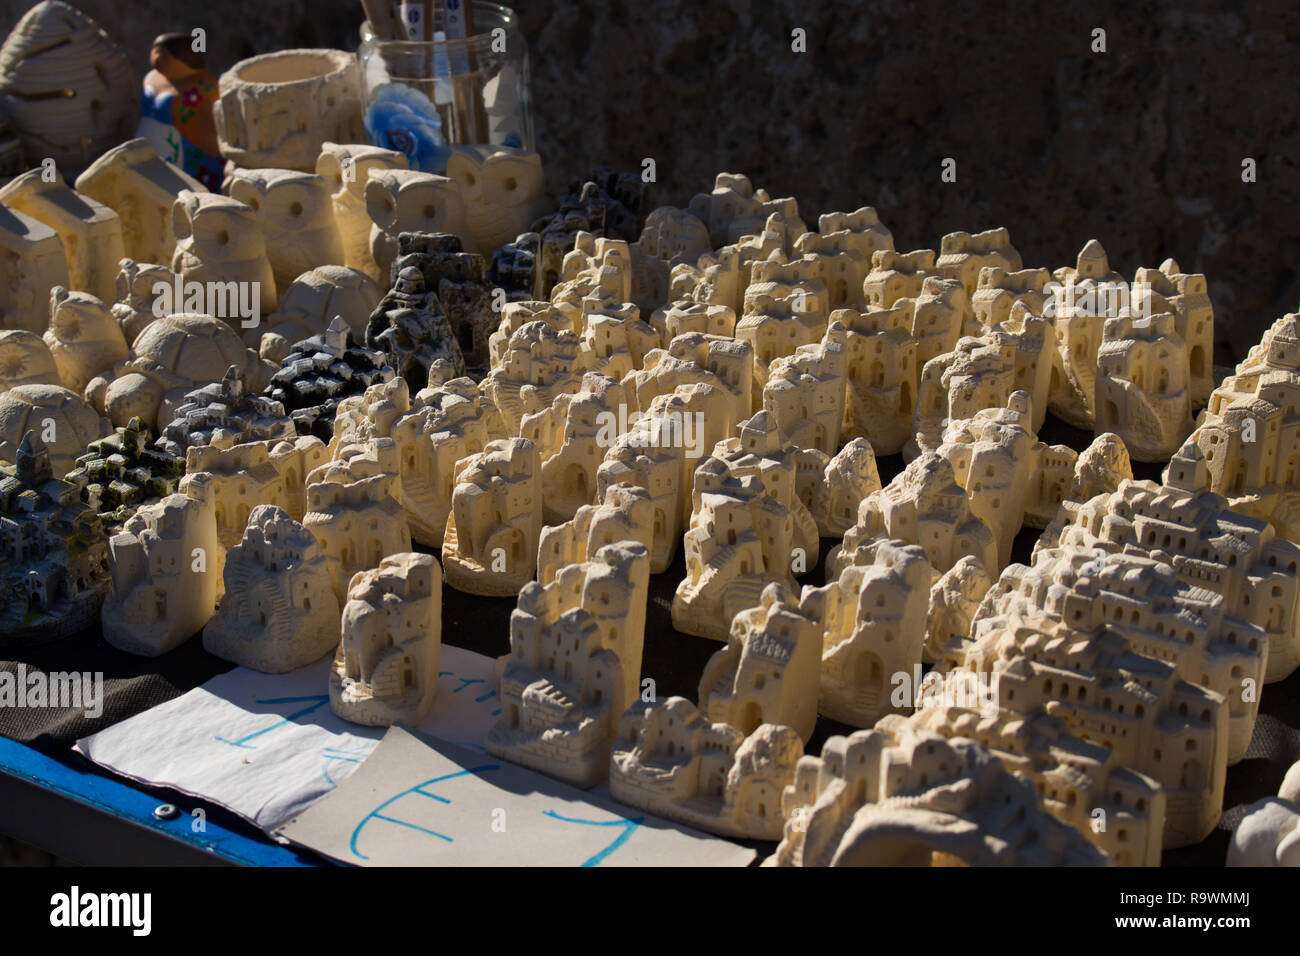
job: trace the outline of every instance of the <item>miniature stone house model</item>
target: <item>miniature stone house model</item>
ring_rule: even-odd
[[[389,365],[416,390],[427,381],[429,368],[440,359],[450,363],[455,374],[463,374],[465,362],[450,322],[437,295],[427,290],[425,278],[417,268],[410,266],[401,269],[396,275],[393,286],[385,295],[373,313],[366,328],[367,346],[385,354]]]
[[[727,723],[711,723],[685,698],[673,697],[661,702],[637,701],[623,714],[612,752],[609,783],[612,796],[620,802],[723,836],[777,841],[782,833],[781,794],[792,781],[804,749],[797,733],[785,726],[763,724],[747,735]]]
[[[522,419],[521,434],[539,447],[543,518],[549,524],[558,524],[571,518],[579,508],[592,503],[597,485],[597,470],[602,463],[614,429],[608,422],[617,419],[619,409],[627,407],[623,387],[613,379],[596,373],[587,373],[579,391],[570,395],[560,395],[551,406]]]
[[[217,603],[220,555],[214,511],[211,505],[179,493],[139,510],[109,542],[109,562],[114,590],[101,609],[104,640],[120,650],[145,656],[157,656],[175,648],[202,629],[212,615]]]
[[[970,740],[948,740],[931,731],[916,729],[896,716],[871,729],[828,739],[820,757],[806,757],[798,763],[794,782],[783,792],[784,838],[766,865],[795,866],[858,865],[1102,865],[1106,859],[1079,831],[1048,816],[1033,785],[1008,771],[980,745]]]
[[[682,536],[683,514],[690,506],[691,501],[683,475],[688,463],[685,448],[679,443],[661,441],[663,435],[670,434],[674,424],[673,414],[680,415],[684,406],[673,402],[675,396],[661,396],[655,399],[646,415],[615,441],[597,471],[596,501],[604,501],[612,488],[622,486],[639,488],[649,496],[652,507],[651,569],[653,573],[662,573],[671,564]],[[678,426],[682,420],[679,416],[675,421]]]
[[[946,572],[962,558],[969,556],[991,571],[998,566],[997,539],[985,523],[972,512],[966,492],[956,483],[954,469],[948,459],[936,453],[927,453],[914,460],[884,488],[863,500],[859,508],[857,523],[845,533],[842,544],[832,549],[827,559],[828,580],[842,571],[858,548],[874,538],[885,537],[899,539],[922,547],[937,576]]]
[[[726,440],[696,469],[691,524],[684,538],[688,574],[675,592],[672,613],[675,627],[685,632],[725,640],[732,617],[738,612],[759,605],[764,586],[775,581],[794,587],[792,572],[797,547],[805,557],[818,553],[817,524],[795,491],[796,464],[785,440],[765,410],[741,425],[739,437]]]
[[[1114,750],[1072,735],[1064,720],[1044,714],[1030,716],[1003,708],[993,716],[979,709],[946,705],[924,707],[906,721],[917,729],[938,733],[947,738],[968,738],[987,748],[1005,767],[1035,785],[1046,813],[1071,826],[1120,866],[1155,866],[1160,864],[1165,814],[1165,792],[1156,780],[1122,765]]]
[[[510,596],[535,576],[538,541],[542,525],[540,463],[535,445],[523,437],[490,442],[483,451],[457,464],[451,510],[443,542],[443,559],[448,584],[460,591],[489,596]]]
[[[870,308],[864,311],[841,309],[831,313],[829,322],[842,324],[847,330],[845,366],[846,390],[842,437],[868,439],[880,455],[897,454],[911,437],[918,376],[917,346],[910,333],[911,315],[907,309],[893,307],[884,309]]]
[[[6,274],[15,278],[0,288],[0,321],[4,328],[19,328],[39,334],[44,333],[48,320],[48,290],[55,285],[68,285],[69,275],[62,242],[54,230],[37,220],[0,203],[0,258]]]
[[[1132,457],[1141,461],[1165,461],[1175,451],[1192,428],[1189,371],[1186,343],[1175,331],[1173,313],[1136,318],[1123,312],[1118,317],[1106,319],[1097,359],[1098,367],[1095,394],[1095,429],[1100,432],[1114,432],[1124,439]]]
[[[515,331],[502,351],[500,363],[491,370],[483,381],[484,393],[498,410],[509,434],[517,434],[524,413],[550,404],[558,395],[577,391],[583,371],[578,360],[580,341],[574,333],[539,320],[527,322]],[[527,407],[521,393],[525,387],[535,388],[533,409]]]
[[[818,712],[851,726],[868,727],[881,717],[898,709],[891,702],[894,675],[901,673],[911,679],[913,669],[920,666],[926,633],[932,567],[920,547],[882,538],[864,547],[838,576],[821,588],[806,588],[799,607],[816,622],[820,646]]]
[[[758,606],[742,611],[733,618],[727,645],[712,656],[701,675],[699,691],[700,708],[712,721],[730,724],[748,735],[762,723],[790,727],[805,743],[811,736],[816,719],[820,631],[816,622],[804,613],[796,596],[777,582],[765,587]]]
[[[620,716],[638,693],[649,573],[649,553],[638,541],[603,546],[591,560],[561,568],[546,586],[530,581],[521,591],[511,621],[511,651],[500,677],[501,716],[487,736],[487,751],[582,787],[595,786],[609,773],[610,749]]]
[[[1197,842],[1212,830],[1221,810],[1229,733],[1228,704],[1220,693],[1180,678],[1175,664],[1141,652],[1113,631],[1080,629],[1019,604],[1007,614],[982,615],[974,628],[976,643],[956,657],[963,669],[995,676],[999,707],[1029,717],[1048,712],[1063,720],[1073,735],[1111,749],[1118,763],[1151,778],[1161,786],[1167,801],[1162,840],[1166,849]],[[1086,553],[1071,559],[1084,566],[1093,557]]]
[[[858,507],[861,501],[881,488],[881,484],[874,451],[870,443],[864,438],[853,438],[838,453],[826,463],[823,469],[819,508],[814,514],[821,537],[841,537],[856,521]]]
[[[1187,587],[1205,590],[1224,599],[1224,628],[1231,643],[1248,645],[1253,641],[1268,660],[1264,680],[1273,682],[1289,675],[1300,661],[1297,639],[1300,623],[1295,608],[1300,589],[1295,576],[1300,563],[1300,546],[1277,536],[1266,522],[1228,510],[1222,498],[1206,490],[1203,459],[1175,459],[1165,485],[1124,480],[1113,494],[1097,497],[1078,509],[1075,523],[1061,534],[1062,545],[1116,552],[1133,552],[1168,565]],[[1236,713],[1244,704],[1240,693],[1228,694]],[[1247,740],[1238,737],[1232,751],[1239,755]],[[1246,675],[1232,674],[1234,681]]]
[[[55,478],[48,452],[38,433],[26,432],[15,453],[13,469],[0,468],[0,626],[6,647],[60,638],[79,630],[93,620],[109,587],[106,540],[96,511],[79,501],[77,485]]]
[[[76,460],[76,466],[65,479],[78,487],[81,500],[97,512],[110,533],[115,532],[139,507],[175,493],[185,468],[184,460],[152,445],[150,431],[139,418],[133,418],[125,428],[116,429],[113,434],[88,444],[85,453]]]
[[[1278,319],[1240,365],[1212,393],[1206,413],[1182,449],[1175,454],[1168,470],[1193,467],[1192,458],[1203,459],[1209,489],[1227,498],[1234,510],[1269,521],[1279,536],[1295,540],[1300,534],[1293,503],[1300,488],[1300,439],[1292,419],[1300,402],[1300,316],[1291,313]]]
[[[634,540],[646,547],[648,554],[653,544],[652,525],[653,503],[647,490],[637,486],[612,485],[606,491],[600,503],[581,506],[571,520],[562,524],[542,528],[538,549],[538,582],[545,585],[553,581],[562,567],[591,560],[604,545]]]
[[[311,434],[325,441],[329,440],[338,405],[343,398],[363,393],[370,385],[393,378],[394,371],[387,363],[386,354],[350,343],[351,333],[346,323],[336,316],[324,332],[295,344],[270,380],[264,393],[266,397],[281,403],[301,435]]]
[[[208,652],[246,667],[268,673],[282,673],[304,666],[330,653],[338,645],[339,605],[335,596],[329,566],[314,536],[282,509],[272,505],[261,505],[253,511],[240,543],[227,552],[223,573],[225,592],[215,614],[203,630],[203,645]]]
[[[371,726],[387,726],[395,723],[418,724],[430,713],[437,691],[441,642],[442,577],[437,560],[429,554],[400,553],[385,556],[376,568],[361,572],[352,579],[342,613],[342,636],[330,676],[329,692],[332,711],[348,721]]]
[[[953,465],[954,478],[967,492],[970,510],[993,531],[998,541],[998,568],[1009,562],[1013,540],[1023,525],[1042,528],[1054,517],[1071,482],[1077,454],[1065,445],[1046,446],[1031,430],[1032,415],[1028,393],[1015,391],[1004,408],[980,410],[971,420],[949,421],[937,452]]]
[[[396,489],[400,480],[396,445],[391,438],[377,438],[351,449],[348,458],[333,460],[319,466],[306,476],[306,513],[302,522],[320,543],[322,550],[331,563],[335,592],[341,604],[347,597],[349,582],[356,573],[377,567],[385,556],[410,552],[411,536]]]
[[[793,355],[776,359],[771,363],[763,390],[763,407],[773,415],[777,426],[794,447],[816,449],[833,456],[840,447],[840,435],[845,413],[845,371],[847,330],[837,323],[832,323],[820,343],[809,346],[800,346]]]
[[[409,413],[400,417],[392,427],[392,436],[399,447],[402,502],[415,540],[432,548],[442,545],[451,508],[455,469],[458,462],[482,451],[493,437],[485,400],[469,378],[458,378],[419,393]]]
[[[220,381],[205,385],[189,393],[157,440],[158,447],[173,455],[184,457],[189,448],[209,444],[218,429],[228,432],[234,445],[256,442],[295,438],[297,433],[280,403],[247,390],[244,376],[238,366],[231,366]]]

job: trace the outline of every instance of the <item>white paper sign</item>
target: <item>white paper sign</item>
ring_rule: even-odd
[[[269,832],[346,780],[375,747],[387,728],[367,728],[344,721],[333,714],[328,703],[328,674],[332,659],[327,658],[288,674],[270,675],[240,667],[209,680],[202,686],[77,742],[76,749],[100,766],[141,783],[165,787],[220,805]],[[493,661],[485,656],[444,644],[441,649],[439,687],[432,712],[419,729],[457,744],[479,749],[501,709],[493,687]]]
[[[362,766],[337,789],[278,830],[279,835],[339,861],[356,865],[410,866],[427,865],[651,866],[656,865],[745,866],[755,858],[754,851],[617,804],[599,792],[584,792],[501,759],[436,740],[426,740],[394,726]]]

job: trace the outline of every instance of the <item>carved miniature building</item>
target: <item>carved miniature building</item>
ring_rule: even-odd
[[[254,509],[240,543],[228,551],[223,569],[224,594],[213,617],[203,630],[203,647],[216,656],[265,673],[283,673],[311,663],[331,652],[338,645],[339,608],[328,563],[313,535],[281,508],[265,504]]]
[[[678,547],[691,503],[690,484],[684,476],[690,463],[683,442],[663,440],[668,436],[681,432],[682,415],[690,412],[687,402],[675,392],[655,398],[648,412],[614,442],[597,471],[596,500],[603,501],[612,487],[624,486],[642,489],[650,498],[652,509],[651,569],[653,573],[661,573],[670,565]]]
[[[1023,264],[1020,255],[1011,243],[1008,229],[1000,227],[972,235],[964,232],[957,232],[946,235],[942,238],[940,252],[935,265],[940,273],[961,282],[968,296],[973,296],[978,286],[981,272],[984,268],[993,267],[1009,272],[1018,272]]]
[[[317,538],[325,555],[334,562],[334,589],[341,602],[346,599],[349,581],[356,572],[376,568],[385,557],[410,551],[412,537],[395,489],[399,482],[397,448],[392,439],[378,438],[353,449],[348,458],[331,461],[314,469],[306,478],[306,513],[302,522]]]
[[[232,436],[233,444],[294,438],[297,432],[278,401],[247,391],[245,378],[238,366],[231,366],[220,381],[205,385],[189,393],[157,440],[157,447],[182,459],[190,447],[209,444],[216,429],[224,430]]]
[[[443,314],[468,367],[475,369],[485,368],[489,359],[488,340],[498,323],[498,313],[491,307],[492,290],[484,280],[484,258],[475,253],[464,251],[460,237],[450,233],[413,233],[399,235],[393,275],[397,276],[409,268],[417,268],[421,273],[426,294],[437,298],[428,304]]]
[[[1122,310],[1119,316],[1106,319],[1097,358],[1097,379],[1095,389],[1095,429],[1099,432],[1114,432],[1124,439],[1131,456],[1138,461],[1164,461],[1176,451],[1192,428],[1188,354],[1186,344],[1175,329],[1175,315],[1168,313],[1136,317]]]
[[[289,415],[300,435],[313,435],[328,442],[339,402],[345,397],[361,393],[372,384],[389,379],[395,374],[384,353],[350,344],[350,331],[342,319],[336,317],[325,332],[295,344],[266,388],[265,396],[280,403]]]
[[[182,190],[201,191],[202,185],[179,168],[161,158],[146,138],[136,138],[109,149],[77,177],[75,184],[78,193],[114,209],[120,218],[126,257],[145,263],[171,263],[176,240],[171,225],[171,212],[176,199]]]
[[[940,275],[935,265],[935,254],[933,250],[923,249],[905,253],[885,249],[872,252],[871,270],[863,281],[863,293],[867,307],[878,309],[892,308],[900,299],[914,299],[921,294],[925,278]]]
[[[796,595],[778,582],[765,586],[758,605],[738,613],[732,621],[726,646],[711,657],[700,676],[699,707],[711,722],[729,724],[748,736],[764,723],[791,728],[805,744],[812,735],[817,716],[818,680],[821,645],[819,622],[805,613]]]
[[[1043,316],[1050,293],[1046,289],[1053,276],[1048,269],[1024,269],[1012,272],[997,266],[986,266],[979,271],[978,284],[970,299],[973,321],[963,330],[962,335],[979,336],[991,330],[997,325],[1007,321],[1015,304],[1022,302],[1032,316]]]
[[[620,716],[638,693],[649,574],[649,552],[637,541],[603,546],[590,561],[563,567],[549,584],[527,583],[519,593],[518,605],[511,617],[511,650],[501,674],[499,692],[503,714],[489,733],[485,746],[488,752],[585,788],[603,781],[609,772],[610,749]]]
[[[711,419],[719,416],[728,423],[721,428],[724,434],[731,435],[736,425],[754,413],[753,366],[752,348],[743,340],[700,332],[690,331],[674,336],[665,348],[652,350],[644,355],[643,366],[624,377],[624,385],[638,410],[647,411],[654,398],[671,392],[683,385],[702,383],[715,387],[727,395],[726,409],[711,410]]]
[[[537,412],[523,416],[520,434],[534,443],[539,451],[543,520],[549,524],[558,524],[571,518],[579,508],[593,502],[597,485],[597,471],[604,459],[606,449],[612,445],[620,409],[626,411],[627,405],[624,389],[617,381],[597,373],[587,373],[578,392],[557,396],[554,403]]]
[[[327,459],[326,450],[319,440],[309,436],[300,436],[293,440],[261,441],[235,444],[232,436],[218,429],[208,445],[191,447],[187,453],[186,472],[180,483],[180,491],[209,502],[213,508],[222,548],[230,548],[239,542],[253,510],[260,505],[272,504],[283,508],[297,519],[302,517],[306,476]]]
[[[949,654],[963,669],[995,679],[999,707],[1030,718],[1044,712],[1062,719],[1074,736],[1112,749],[1119,763],[1158,781],[1167,799],[1162,846],[1170,848],[1198,842],[1212,830],[1221,812],[1229,743],[1229,708],[1233,703],[1209,688],[1183,678],[1175,661],[1161,659],[1150,651],[1171,647],[1185,635],[1162,636],[1152,628],[1133,644],[1123,635],[1141,632],[1142,610],[1136,628],[1129,621],[1086,624],[1093,597],[1074,589],[1065,615],[1052,606],[1045,611],[1032,605],[1034,591],[1049,592],[1052,574],[1073,573],[1095,597],[1099,590],[1097,576],[1089,573],[1095,557],[1087,552],[1067,552],[1062,563],[1048,574],[1045,563],[1029,583],[1031,597],[1002,604],[999,599],[1021,586],[1022,565],[1009,568],[988,599],[992,613],[983,613],[974,627],[975,641]],[[1130,584],[1117,579],[1116,600],[1141,605],[1157,593],[1129,595]],[[1119,579],[1136,564],[1116,561],[1111,577]],[[1159,613],[1168,614],[1176,589],[1163,597]],[[1148,581],[1159,581],[1159,570],[1142,572]]]
[[[441,548],[452,503],[455,469],[458,462],[482,451],[492,439],[498,437],[490,412],[494,411],[469,378],[454,378],[440,386],[422,391],[418,394],[409,413],[402,415],[392,427],[392,437],[399,447],[402,503],[415,540],[429,546]]]
[[[710,723],[686,698],[673,697],[661,702],[636,701],[621,717],[610,761],[610,794],[618,801],[700,829],[730,837],[777,840],[782,832],[781,793],[793,780],[803,748],[798,736],[791,728],[764,723],[747,736],[727,723]]]
[[[1223,597],[1226,617],[1264,632],[1248,639],[1247,628],[1224,628],[1230,633],[1236,629],[1242,644],[1254,639],[1267,657],[1266,681],[1278,681],[1292,672],[1300,661],[1300,619],[1295,606],[1300,594],[1295,575],[1300,564],[1300,546],[1277,536],[1267,522],[1228,510],[1225,499],[1205,489],[1203,459],[1174,460],[1165,485],[1125,480],[1110,496],[1095,498],[1078,509],[1075,523],[1061,534],[1062,545],[1143,554],[1170,566],[1185,584]],[[1234,707],[1242,706],[1239,693],[1232,696]]]
[[[882,539],[871,543],[855,554],[855,562],[821,588],[806,588],[799,604],[804,613],[817,622],[820,644],[819,712],[832,719],[857,727],[868,727],[885,714],[897,709],[891,705],[890,692],[896,674],[910,675],[921,665],[932,571],[922,548],[896,540]]]
[[[603,545],[635,540],[650,550],[653,544],[653,503],[647,490],[637,486],[610,485],[598,504],[588,504],[578,508],[573,518],[563,524],[545,527],[540,534],[538,553],[538,582],[545,585],[553,581],[561,568],[590,560]]]
[[[180,493],[138,510],[107,543],[113,591],[103,604],[101,619],[105,641],[123,652],[156,657],[180,645],[202,629],[215,611],[221,574],[219,545],[214,511],[210,504]]]
[[[989,571],[997,567],[997,540],[993,532],[971,509],[966,493],[957,482],[951,461],[936,453],[927,453],[914,460],[886,486],[862,501],[856,524],[844,534],[843,543],[832,550],[827,559],[827,579],[837,576],[853,560],[852,555],[862,545],[878,537],[896,538],[922,547],[937,576],[949,570],[963,557],[972,557]]]
[[[501,351],[499,363],[494,366],[483,382],[484,393],[496,407],[504,421],[508,434],[517,434],[523,414],[529,409],[521,394],[525,387],[536,388],[534,408],[541,408],[551,403],[560,394],[576,391],[584,371],[579,362],[580,339],[573,333],[539,320],[526,322],[512,333],[507,344]]]
[[[0,203],[43,223],[57,233],[63,245],[68,264],[69,288],[88,293],[105,302],[113,301],[119,259],[125,255],[121,220],[113,209],[89,196],[78,194],[66,184],[56,168],[51,179],[44,168],[29,170],[0,187]]]
[[[675,626],[682,631],[724,641],[735,613],[758,605],[765,586],[778,581],[793,589],[792,567],[798,548],[807,559],[820,545],[815,521],[795,491],[796,465],[791,449],[767,412],[760,412],[741,425],[738,436],[719,443],[713,455],[702,462],[695,473],[691,522],[684,538],[688,574],[675,592],[672,612]]]
[[[802,260],[788,262],[779,253],[754,264],[751,281],[745,292],[744,313],[736,325],[736,337],[749,343],[754,351],[756,388],[766,384],[769,365],[778,357],[792,355],[799,346],[818,343],[825,333],[829,311],[829,300],[824,283],[813,277],[813,264]]]
[[[92,623],[109,586],[106,543],[102,526],[94,510],[79,500],[77,484],[55,478],[47,450],[37,434],[29,431],[19,444],[12,470],[0,465],[0,632],[7,647],[65,637]]]
[[[1013,541],[1023,525],[1042,527],[1054,517],[1071,483],[1077,454],[1066,445],[1046,446],[1032,431],[1031,397],[1021,390],[1011,394],[1006,407],[983,409],[969,419],[947,423],[937,452],[952,464],[955,481],[966,490],[971,511],[993,531],[998,541],[998,569],[1010,561]]]
[[[1106,858],[1075,829],[1048,816],[1033,785],[1011,774],[982,745],[966,739],[949,740],[931,731],[916,729],[900,718],[892,718],[873,729],[828,739],[820,757],[806,756],[798,763],[794,783],[783,792],[784,836],[773,857],[765,865],[799,866],[942,865],[1101,865]]]
[[[366,329],[366,345],[385,354],[389,365],[412,387],[418,389],[427,380],[429,367],[439,359],[448,360],[456,374],[464,374],[465,364],[462,351],[437,295],[427,290],[425,278],[418,268],[409,265],[397,273],[392,287],[384,296],[372,314]]]
[[[1028,718],[1015,711],[1000,709],[994,718],[968,707],[926,706],[907,722],[916,728],[938,733],[947,738],[968,738],[984,746],[1010,771],[1034,783],[1045,811],[1062,822],[1071,825],[1119,866],[1156,866],[1160,865],[1166,797],[1158,781],[1122,765],[1114,750],[1071,735],[1064,720],[1043,713]]]
[[[907,300],[908,307],[868,308],[864,311],[844,309],[831,312],[830,322],[843,324],[847,330],[846,347],[846,393],[842,437],[867,439],[880,455],[897,454],[911,437],[918,377],[917,346],[911,334],[912,314],[910,308],[913,300]]]
[[[442,555],[448,585],[459,590],[487,596],[509,596],[533,578],[536,568],[538,540],[543,523],[539,456],[533,443],[521,437],[490,442],[483,451],[457,464],[451,509],[444,537]]]
[[[801,448],[814,448],[833,456],[840,446],[841,429],[845,415],[847,340],[847,330],[837,323],[831,323],[819,344],[799,346],[793,355],[776,359],[771,363],[763,390],[763,407],[774,416],[776,423],[792,445]]]
[[[1050,325],[1046,320],[1031,315],[1023,302],[1012,305],[1009,318],[980,337],[961,337],[954,349],[925,363],[918,392],[914,447],[922,451],[936,449],[947,421],[971,418],[982,409],[1005,407],[1013,391],[1023,391],[1030,397],[1031,425],[1035,431],[1042,427],[1050,387],[1051,353]]]
[[[114,533],[141,506],[175,493],[185,469],[185,460],[152,445],[150,431],[139,418],[133,418],[128,424],[107,437],[90,443],[66,479],[78,487],[81,500],[98,513],[108,533]]]
[[[796,239],[794,249],[800,257],[812,256],[818,261],[818,276],[826,285],[832,309],[860,307],[863,303],[862,284],[871,267],[872,255],[878,249],[893,250],[893,236],[880,220],[874,208],[862,207],[850,213],[834,212],[820,215],[817,233],[807,232]]]
[[[826,463],[822,473],[820,506],[814,513],[822,537],[841,537],[856,521],[858,508],[862,500],[881,488],[874,450],[866,438],[854,438]]]
[[[1300,490],[1300,430],[1294,417],[1300,405],[1300,315],[1289,314],[1277,319],[1244,361],[1211,393],[1208,409],[1184,447],[1176,453],[1170,467],[1190,468],[1189,459],[1199,456],[1203,460],[1209,489],[1227,498],[1234,509],[1272,523],[1280,537],[1300,539],[1300,522],[1297,518],[1297,494]]]
[[[331,710],[350,722],[372,726],[385,726],[397,723],[417,725],[430,713],[438,687],[441,640],[442,583],[438,562],[432,555],[404,552],[387,555],[375,567],[358,573],[351,580],[341,618],[341,639],[330,675],[329,688]]]

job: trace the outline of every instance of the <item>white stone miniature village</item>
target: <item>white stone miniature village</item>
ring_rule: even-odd
[[[1300,429],[1300,315],[1283,315],[1231,374],[1214,374],[1212,310],[1204,278],[1171,261],[1121,277],[1095,239],[1069,264],[1025,264],[1006,228],[941,236],[935,249],[901,250],[872,207],[802,219],[798,206],[728,172],[683,206],[649,208],[638,179],[599,169],[548,215],[540,157],[522,150],[455,147],[444,176],[413,169],[404,154],[364,144],[354,116],[311,114],[318,149],[252,135],[271,108],[223,89],[217,128],[233,167],[213,191],[161,159],[146,139],[102,138],[74,180],[30,170],[0,187],[0,245],[15,277],[0,290],[0,649],[59,639],[99,619],[105,642],[132,655],[159,656],[196,637],[218,658],[275,675],[328,659],[330,709],[361,726],[418,725],[437,700],[445,592],[511,602],[509,633],[497,635],[499,715],[484,744],[490,754],[690,827],[764,845],[767,865],[1158,865],[1163,851],[1202,842],[1220,822],[1228,767],[1245,758],[1264,694],[1300,666]],[[1280,795],[1254,807],[1232,840],[1229,863],[1300,866],[1300,786],[1294,769]],[[643,661],[663,635],[646,626],[654,582],[674,629],[710,649],[692,698],[656,695]]]

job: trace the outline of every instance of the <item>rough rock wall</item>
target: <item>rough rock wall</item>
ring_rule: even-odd
[[[1250,0],[1231,11],[1201,0],[1170,9],[1138,0],[1104,13],[1012,1],[963,5],[944,0],[800,3],[795,0],[575,0],[515,0],[531,47],[535,122],[553,190],[599,161],[638,170],[644,157],[656,158],[660,201],[683,205],[722,169],[745,173],[775,195],[796,195],[810,223],[818,212],[874,204],[903,249],[936,245],[942,233],[1007,225],[1028,266],[1071,264],[1084,240],[1098,238],[1123,274],[1173,255],[1185,270],[1207,273],[1218,320],[1218,363],[1234,362],[1272,320],[1300,301],[1300,107],[1294,95],[1300,7]],[[142,73],[151,37],[162,30],[207,25],[210,61],[217,71],[254,52],[304,45],[355,47],[361,14],[358,0],[323,4],[296,0],[175,0],[171,3],[74,0],[124,44]],[[23,0],[0,0],[0,29],[7,31],[27,5]],[[944,157],[957,159],[957,183],[939,181]],[[791,52],[791,29],[805,29],[807,53]],[[1257,183],[1241,182],[1244,157],[1257,160]],[[1095,27],[1106,29],[1107,53],[1090,52]]]

